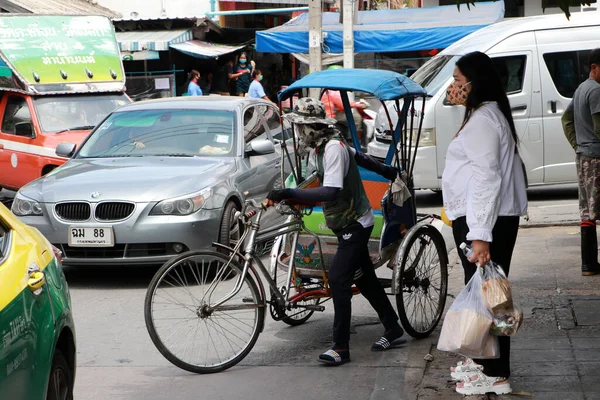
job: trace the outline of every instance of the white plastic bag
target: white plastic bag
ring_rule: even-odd
[[[499,357],[498,339],[489,332],[493,322],[493,315],[488,309],[483,298],[483,270],[478,269],[469,282],[456,298],[445,317],[438,345],[438,350],[458,353],[468,358],[481,359],[491,359]]]

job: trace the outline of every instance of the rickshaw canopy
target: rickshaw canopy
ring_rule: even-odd
[[[411,96],[427,96],[426,90],[406,76],[395,72],[385,70],[363,69],[342,69],[327,70],[311,73],[305,77],[295,82],[279,93],[278,96],[280,101],[286,100],[302,89],[319,88],[342,91],[364,92],[372,95],[381,101],[389,101]]]

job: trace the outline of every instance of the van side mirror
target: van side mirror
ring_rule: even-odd
[[[20,123],[16,123],[14,127],[15,135],[23,137],[34,138],[35,138],[35,133],[32,122],[18,122]]]
[[[246,155],[264,155],[271,154],[275,152],[275,147],[272,141],[265,139],[255,139],[246,145]]]
[[[69,158],[75,153],[76,147],[76,143],[63,142],[59,143],[56,149],[56,155],[60,157]]]

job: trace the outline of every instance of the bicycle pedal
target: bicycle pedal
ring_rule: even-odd
[[[325,310],[325,307],[320,305],[307,305],[301,307],[304,308],[309,311],[317,311],[321,312]]]

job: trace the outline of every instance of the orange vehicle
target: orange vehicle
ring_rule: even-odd
[[[114,109],[131,101],[125,93],[125,77],[113,26],[108,18],[96,16],[64,16],[42,15],[36,16],[9,15],[0,17],[2,25],[0,39],[0,187],[15,190],[61,165],[67,160],[54,154],[57,145],[62,142],[81,143],[90,131]]]

